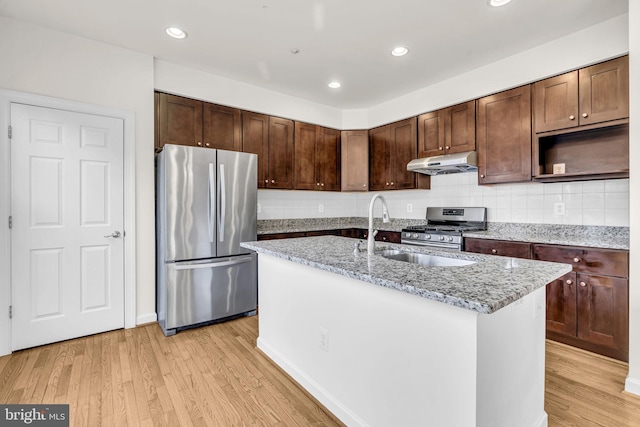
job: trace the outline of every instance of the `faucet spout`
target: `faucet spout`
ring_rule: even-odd
[[[387,206],[386,201],[382,195],[377,193],[372,196],[369,205],[368,227],[367,244],[367,248],[368,254],[373,254],[375,247],[375,240],[374,238],[377,233],[373,228],[373,213],[375,202],[378,198],[382,203],[382,217],[383,223],[388,223],[390,219]]]

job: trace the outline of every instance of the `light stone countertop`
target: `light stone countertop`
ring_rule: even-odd
[[[358,240],[334,236],[322,236],[242,243],[241,246],[255,251],[363,281],[486,314],[494,312],[521,298],[561,276],[571,271],[571,265],[452,251],[432,250],[414,246],[376,242],[376,250],[391,249],[476,261],[477,263],[465,266],[437,267],[426,266],[388,259],[376,254],[368,256],[365,242],[361,245],[364,251],[360,252],[353,251]]]
[[[518,241],[534,243],[563,245],[612,249],[629,250],[629,227],[563,225],[549,224],[504,223],[489,223],[487,231],[469,232],[463,233],[464,237],[513,241]]]
[[[629,227],[568,225],[558,224],[500,223],[489,222],[487,231],[465,232],[463,237],[527,242],[612,249],[629,250]],[[336,218],[314,218],[298,219],[258,220],[258,235],[269,234],[353,228],[368,229],[368,219],[363,217],[340,217]],[[392,218],[390,223],[382,223],[381,219],[375,218],[373,227],[378,230],[393,231],[399,232],[404,228],[411,225],[420,225],[425,223],[425,219],[396,219]]]

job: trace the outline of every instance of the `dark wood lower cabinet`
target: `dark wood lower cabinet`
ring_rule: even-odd
[[[573,271],[549,283],[546,288],[546,332],[547,338],[620,360],[628,361],[628,324],[629,320],[628,281],[628,251],[620,250],[528,243],[487,239],[465,238],[465,251],[471,252],[541,260],[571,264]]]
[[[628,361],[629,340],[628,335],[629,310],[628,289],[628,251],[552,245],[541,245],[533,244],[533,258],[541,260],[568,263],[573,265],[573,271],[547,285],[546,301],[547,317],[546,325],[548,338],[624,361]]]

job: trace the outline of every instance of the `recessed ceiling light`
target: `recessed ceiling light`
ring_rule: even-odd
[[[510,2],[512,0],[488,0],[489,5],[494,7],[498,7],[503,6]]]
[[[176,27],[169,27],[165,29],[165,32],[170,36],[174,38],[181,39],[183,39],[187,37],[187,33],[181,29]]]
[[[403,56],[407,54],[409,50],[408,49],[408,48],[400,46],[393,49],[392,48],[391,54],[394,56]]]
[[[327,85],[331,88],[336,89],[340,87],[341,87],[341,83],[337,82],[338,81],[335,81],[331,82]]]

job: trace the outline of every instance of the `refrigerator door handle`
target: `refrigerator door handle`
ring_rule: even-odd
[[[209,181],[208,212],[208,228],[209,242],[213,243],[214,239],[214,233],[215,197],[215,167],[213,163],[209,163]]]
[[[226,189],[225,168],[224,164],[220,164],[220,214],[219,218],[220,222],[219,227],[219,241],[224,242],[225,227],[226,215]]]
[[[245,256],[224,261],[220,262],[211,262],[203,263],[167,264],[168,268],[172,270],[188,270],[208,268],[213,268],[222,267],[250,262],[254,259],[250,256]]]

